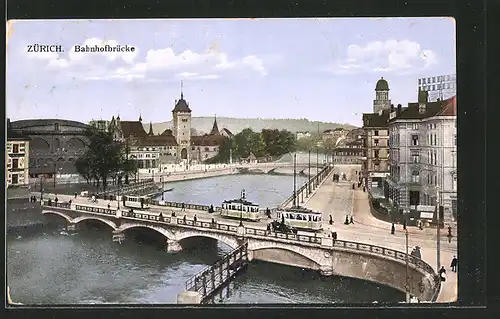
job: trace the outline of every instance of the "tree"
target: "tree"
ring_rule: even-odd
[[[224,137],[220,144],[219,145],[218,154],[215,156],[204,161],[204,162],[208,164],[217,163],[228,163],[231,156],[231,150],[233,146],[233,142],[230,138]]]
[[[89,128],[86,133],[89,141],[87,150],[82,156],[77,159],[77,169],[78,173],[88,180],[93,180],[97,187],[99,188],[101,181],[104,192],[105,191],[110,177],[115,176],[122,171],[124,160],[123,145],[113,140],[111,133],[98,130],[94,128]],[[127,169],[131,164],[127,164]]]

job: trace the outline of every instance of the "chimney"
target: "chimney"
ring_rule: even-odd
[[[395,107],[394,109],[394,104],[391,104],[390,109],[391,114],[393,111],[394,113]]]
[[[402,106],[403,105],[399,104],[397,106],[397,111],[396,116],[399,116],[401,114]]]
[[[418,110],[420,114],[421,114],[425,113],[426,109],[426,105],[428,102],[428,92],[419,90],[418,99]]]

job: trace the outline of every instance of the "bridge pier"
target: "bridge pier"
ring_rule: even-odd
[[[331,266],[325,266],[320,268],[320,274],[323,276],[332,276],[333,274],[333,270]]]
[[[177,241],[169,239],[168,238],[166,242],[167,248],[167,252],[170,253],[176,253],[182,251],[182,247]]]

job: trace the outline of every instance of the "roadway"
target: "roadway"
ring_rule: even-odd
[[[361,189],[352,190],[352,182],[346,182],[334,183],[330,177],[322,184],[305,204],[306,207],[323,212],[324,228],[326,232],[336,231],[339,240],[353,241],[386,247],[404,252],[406,248],[405,232],[401,225],[396,225],[396,231],[394,235],[390,234],[391,224],[377,219],[371,215],[368,194]],[[437,300],[439,302],[453,302],[457,300],[457,274],[452,272],[449,266],[454,255],[457,255],[457,241],[455,236],[448,244],[447,229],[442,229],[440,235],[440,257],[441,263],[447,271],[447,281],[442,283],[442,288]],[[437,238],[436,229],[431,228],[420,230],[416,227],[408,226],[408,242],[409,252],[416,246],[420,247],[423,260],[436,269],[437,265]],[[345,215],[353,216],[354,224],[344,225]],[[328,225],[329,215],[333,215],[334,225]]]

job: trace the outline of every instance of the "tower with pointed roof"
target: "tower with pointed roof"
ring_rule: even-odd
[[[152,122],[150,122],[149,130],[148,134],[149,136],[153,136],[154,135],[153,131]]]
[[[376,94],[375,100],[373,102],[373,111],[374,113],[378,113],[383,110],[389,110],[391,105],[391,101],[389,98],[389,89],[388,82],[382,77],[377,81],[375,90]]]
[[[212,129],[210,133],[210,135],[220,135],[220,131],[219,131],[216,117],[215,115],[214,120],[214,121]]]
[[[181,161],[186,161],[188,164],[190,159],[191,139],[191,110],[188,103],[184,98],[183,93],[183,83],[181,80],[181,93],[180,100],[176,100],[174,109],[172,110],[173,122],[172,132],[176,140],[178,145],[177,154],[177,159]]]

